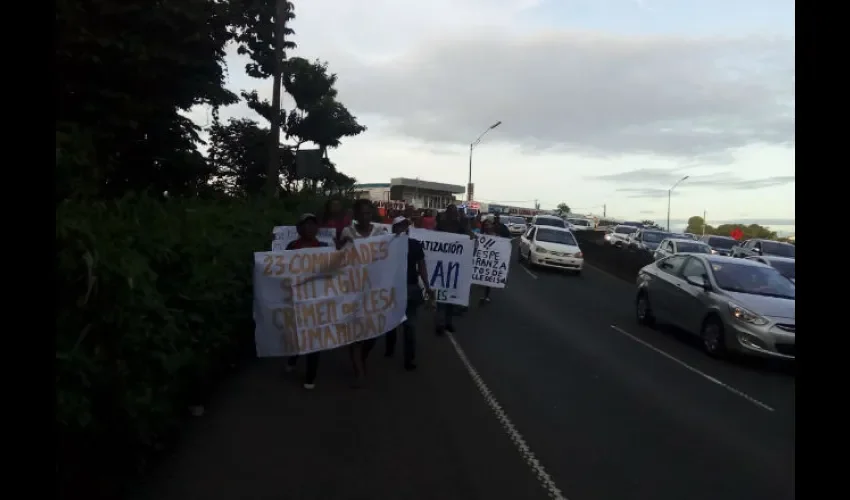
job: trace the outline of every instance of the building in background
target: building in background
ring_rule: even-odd
[[[354,189],[355,198],[365,198],[377,203],[401,202],[419,208],[444,209],[449,203],[459,203],[455,195],[465,193],[464,186],[447,184],[416,179],[400,178],[392,178],[389,183],[355,184]]]

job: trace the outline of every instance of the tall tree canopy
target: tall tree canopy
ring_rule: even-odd
[[[270,78],[274,65],[275,0],[191,0],[155,4],[134,0],[58,0],[56,15],[58,85],[56,140],[56,195],[59,200],[72,196],[111,198],[132,191],[148,191],[156,195],[191,196],[207,192],[217,186],[232,194],[251,195],[264,182],[267,163],[269,128],[245,118],[219,123],[217,109],[239,102],[239,97],[225,88],[225,49],[232,41],[251,61],[245,68],[249,75],[261,79]],[[297,187],[294,150],[304,147],[336,148],[343,138],[356,135],[366,130],[337,99],[336,78],[322,62],[293,58],[284,60],[283,87],[295,100],[295,109],[281,112],[282,134],[291,144],[282,150],[280,170],[288,188]],[[200,152],[201,129],[184,114],[195,105],[211,106],[216,119],[210,129],[209,155]],[[354,180],[338,172],[332,162],[325,158],[322,177],[308,186],[326,191],[350,189]],[[248,105],[268,121],[272,106],[251,90],[241,92]],[[294,18],[293,5],[287,2],[284,16],[285,53],[296,47],[287,23]]]
[[[212,171],[197,149],[199,127],[180,113],[198,104],[218,106],[235,103],[238,98],[224,87],[224,64],[225,46],[231,37],[227,4],[212,0],[187,0],[158,7],[136,0],[60,0],[56,5],[57,65],[60,82],[57,91],[57,194],[61,199],[75,191],[106,197],[120,195],[129,190],[178,193],[193,193],[199,184],[207,181]]]

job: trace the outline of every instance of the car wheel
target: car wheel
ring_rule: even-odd
[[[636,301],[636,316],[638,324],[650,327],[655,325],[655,318],[652,312],[649,300],[648,295],[645,291],[641,291],[638,295]]]
[[[724,329],[721,321],[714,317],[709,317],[703,324],[700,337],[701,337],[703,348],[708,355],[712,357],[719,358],[723,357],[726,353],[726,349]]]

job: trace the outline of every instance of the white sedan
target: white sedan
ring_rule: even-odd
[[[519,244],[518,261],[526,260],[531,266],[540,266],[570,270],[577,274],[581,273],[583,266],[583,255],[575,238],[571,231],[565,228],[549,226],[538,226],[534,225],[526,233],[521,236]]]

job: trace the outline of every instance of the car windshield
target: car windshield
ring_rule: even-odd
[[[667,233],[653,232],[643,232],[641,237],[644,242],[651,243],[660,243],[661,241],[669,236]]]
[[[623,226],[619,226],[615,228],[614,232],[620,234],[631,234],[637,231],[637,227]]]
[[[795,279],[795,262],[791,261],[770,260],[770,265],[776,269],[784,276],[790,279]]]
[[[580,226],[589,227],[590,225],[589,221],[582,219],[569,219],[568,221],[572,224],[578,226]]]
[[[577,246],[576,240],[570,232],[564,231],[560,231],[549,229],[539,228],[537,232],[536,239],[539,242],[544,242],[562,244],[566,245]]]
[[[726,250],[727,249],[731,249],[737,242],[733,239],[727,238],[713,237],[708,239],[708,244],[712,247],[718,248]]]
[[[508,223],[519,224],[523,224],[523,226],[526,222],[524,218],[519,217],[502,217],[503,222]]]
[[[678,252],[691,253],[711,253],[708,245],[703,244],[694,242],[695,243],[687,242],[677,242],[677,248]]]
[[[741,264],[726,262],[721,263],[713,262],[711,267],[718,286],[726,291],[782,298],[795,299],[795,285],[781,274],[777,269],[755,265]]]
[[[538,218],[535,225],[544,226],[550,226],[555,227],[566,228],[566,224],[563,219],[555,218]]]
[[[784,257],[795,258],[795,248],[793,245],[774,242],[766,242],[762,242],[762,249],[764,254],[780,256]]]

